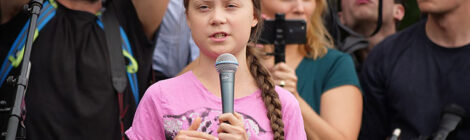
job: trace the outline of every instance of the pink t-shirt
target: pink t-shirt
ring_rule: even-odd
[[[127,136],[133,140],[154,140],[173,139],[180,130],[186,130],[195,118],[201,117],[202,121],[198,131],[204,132],[212,135],[217,136],[218,121],[218,117],[222,112],[221,99],[208,91],[191,71],[182,75],[168,80],[161,81],[153,85],[147,90],[136,111],[132,126],[126,132]],[[273,135],[265,106],[261,96],[260,89],[253,94],[243,97],[234,100],[234,110],[243,116],[246,130],[250,140],[264,140],[273,139]],[[284,126],[284,131],[286,140],[302,140],[306,139],[302,118],[298,102],[292,94],[286,90],[279,87],[275,87],[282,105],[282,110]]]

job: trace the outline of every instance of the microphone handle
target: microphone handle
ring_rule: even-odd
[[[234,86],[235,72],[220,72],[219,76],[221,88],[222,105],[222,109],[223,113],[234,113]]]

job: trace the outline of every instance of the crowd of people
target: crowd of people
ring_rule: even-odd
[[[397,26],[404,17],[407,7],[404,0],[339,0],[337,4],[328,0],[44,0],[38,21],[31,53],[31,69],[24,100],[25,109],[20,127],[25,127],[26,139],[150,140],[171,139],[271,139],[282,140],[323,139],[368,140],[397,138],[402,139],[470,139],[470,123],[466,110],[470,110],[470,97],[466,88],[470,86],[470,19],[466,15],[470,10],[470,1],[460,0],[416,0],[423,18],[413,25],[397,32]],[[0,72],[0,127],[2,140],[7,133],[7,126],[18,85],[8,81],[19,75],[30,21],[30,13],[22,8],[32,0],[0,0],[0,57],[2,61]],[[275,63],[273,53],[276,45],[258,43],[265,20],[273,20],[278,13],[284,14],[286,20],[300,20],[306,23],[306,42],[302,44],[285,44],[285,62]],[[237,59],[234,87],[234,113],[222,113],[221,89],[218,71],[214,65],[218,56],[225,53],[232,54]],[[339,27],[343,38],[333,37],[331,27]],[[340,22],[331,26],[324,21],[327,15]],[[337,12],[329,13],[331,7],[338,7]],[[117,75],[121,75],[122,80],[116,83]],[[118,63],[122,58],[124,64]]]

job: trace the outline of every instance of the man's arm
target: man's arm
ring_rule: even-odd
[[[156,30],[161,23],[167,7],[168,5],[169,0],[132,0],[132,2],[136,10],[139,19],[142,24],[143,29],[145,33],[145,34],[149,40],[153,39]]]
[[[363,114],[361,131],[359,137],[360,140],[378,139],[376,140],[384,139],[392,134],[387,130],[390,128],[389,115],[388,103],[385,85],[386,80],[385,71],[384,65],[387,65],[383,58],[386,56],[383,52],[383,42],[381,46],[377,46],[369,55],[364,64],[363,69],[361,73],[361,85],[363,90],[364,104],[364,109]]]

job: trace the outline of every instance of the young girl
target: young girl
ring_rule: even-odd
[[[201,54],[193,69],[177,77],[159,82],[151,86],[145,94],[136,112],[132,126],[126,133],[129,138],[146,140],[155,139],[260,139],[264,140],[271,139],[280,140],[284,139],[301,140],[306,139],[299,104],[291,93],[281,88],[276,87],[267,70],[259,63],[257,58],[252,53],[251,48],[246,47],[249,40],[255,41],[261,27],[260,8],[260,0],[184,0],[187,14],[188,24],[192,31],[194,40],[199,47]],[[218,72],[214,66],[216,58],[222,53],[231,53],[238,59],[239,66],[235,76],[235,95],[234,108],[236,113],[229,113],[221,114],[221,96]]]
[[[329,35],[322,22],[322,16],[326,7],[326,0],[292,0],[288,1],[280,0],[261,0],[262,12],[266,18],[274,18],[275,13],[284,13],[287,19],[302,19],[307,21],[307,44],[299,44],[287,45],[285,51],[286,59],[286,63],[282,63],[274,64],[274,58],[271,56],[262,57],[261,62],[270,69],[275,82],[295,95],[300,104],[304,121],[305,130],[309,139],[331,139],[352,140],[357,139],[361,125],[362,105],[362,95],[359,89],[359,82],[355,71],[353,62],[350,56],[346,54],[333,49],[327,48],[333,46],[331,42],[327,38]],[[265,52],[273,52],[273,47],[265,45],[262,49]]]

